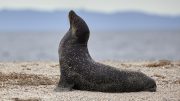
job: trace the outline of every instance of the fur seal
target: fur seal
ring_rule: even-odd
[[[71,10],[69,13],[70,28],[61,41],[59,47],[58,54],[59,52],[60,73],[61,73],[59,82],[57,87],[55,90],[61,91],[64,90],[70,90],[74,89],[79,90],[95,91],[104,92],[128,92],[149,91],[156,91],[156,84],[154,80],[144,74],[140,72],[130,71],[120,70],[113,67],[96,62],[92,59],[88,51],[87,45],[90,33],[89,29],[85,21],[73,11]]]

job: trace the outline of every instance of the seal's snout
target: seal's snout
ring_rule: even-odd
[[[71,27],[73,23],[74,25],[74,21],[77,19],[77,15],[76,14],[72,9],[69,13],[69,19],[70,25]]]
[[[72,10],[70,10],[69,13],[69,15],[72,15],[76,13]]]
[[[72,19],[76,14],[72,9],[69,13],[69,19]]]

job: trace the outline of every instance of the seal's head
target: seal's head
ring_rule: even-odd
[[[69,12],[69,18],[70,26],[70,30],[73,36],[77,38],[77,40],[76,41],[81,44],[87,44],[87,42],[89,38],[89,34],[90,32],[88,27],[85,21],[80,17],[72,10]]]

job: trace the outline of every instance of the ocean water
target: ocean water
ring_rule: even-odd
[[[90,36],[90,38],[88,44],[89,51],[92,57],[96,60],[156,60],[161,59],[176,60],[180,60],[180,31],[145,31],[127,32],[129,31],[123,32],[114,32],[109,31],[105,32],[92,32]],[[64,35],[67,32],[63,31],[57,31],[55,32],[0,32],[0,61],[58,61],[58,45],[61,39]]]

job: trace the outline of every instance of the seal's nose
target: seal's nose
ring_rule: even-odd
[[[69,18],[71,18],[77,14],[72,10],[70,10],[69,14]]]

